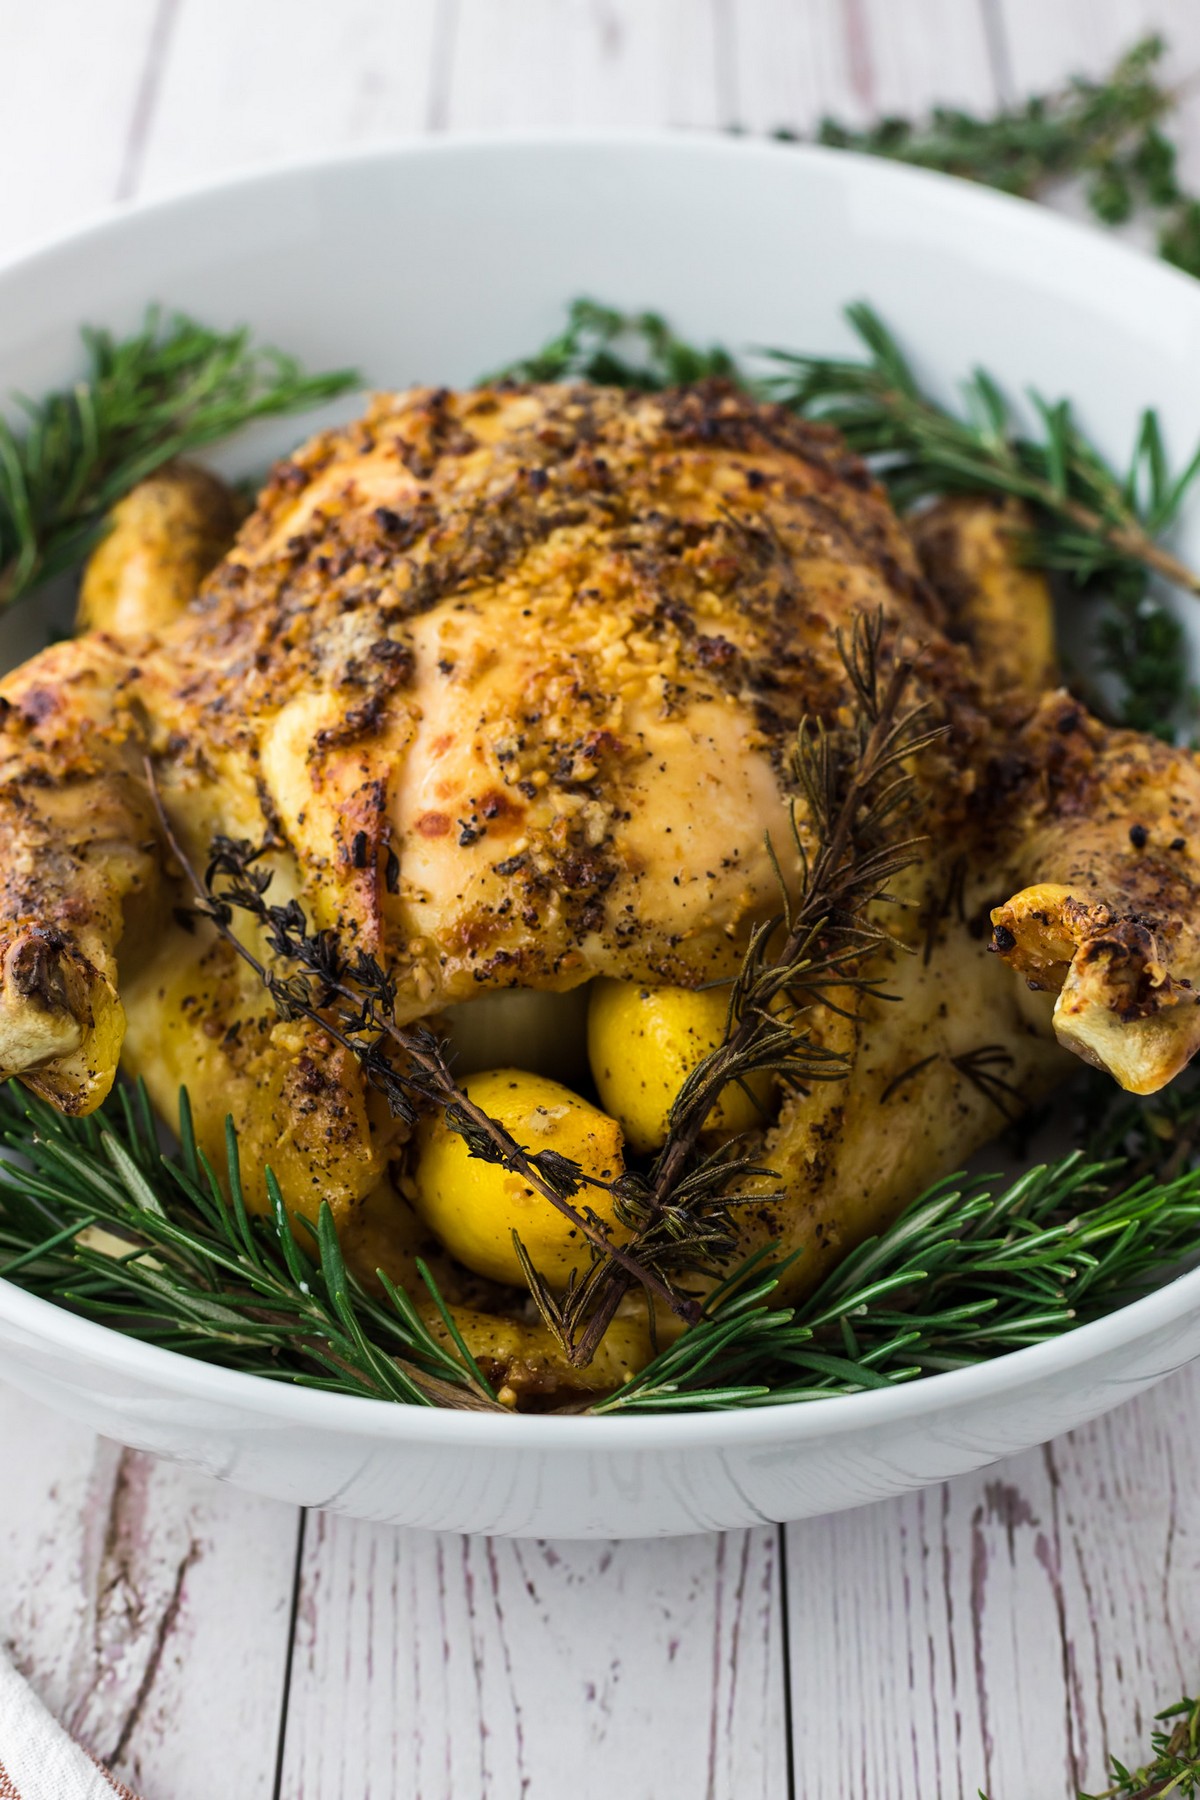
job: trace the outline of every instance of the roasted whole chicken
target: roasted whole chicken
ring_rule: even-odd
[[[918,850],[879,985],[808,1025],[850,1060],[845,1079],[730,1090],[712,1127],[749,1134],[786,1196],[741,1210],[743,1249],[768,1238],[804,1250],[793,1279],[806,1283],[1071,1072],[1073,1052],[1138,1094],[1170,1082],[1200,1045],[1200,770],[1192,754],[1100,723],[1055,682],[1049,593],[1012,549],[1020,517],[970,498],[942,503],[907,525],[836,435],[717,383],[651,396],[580,385],[383,394],[355,424],[319,436],[277,468],[245,522],[222,484],[194,469],[168,469],[123,501],[82,585],[81,635],[50,647],[0,684],[0,1068],[67,1113],[89,1113],[123,1070],[143,1078],[166,1117],[186,1082],[202,1146],[219,1162],[227,1113],[239,1126],[253,1204],[269,1163],[299,1213],[329,1200],[348,1250],[368,1276],[434,1244],[468,1339],[504,1373],[510,1395],[611,1385],[647,1354],[644,1308],[623,1307],[590,1370],[565,1371],[528,1311],[510,1248],[513,1223],[537,1240],[540,1199],[494,1168],[462,1158],[437,1121],[401,1129],[347,1048],[316,1021],[279,1018],[257,972],[193,908],[180,863],[202,870],[218,835],[265,844],[273,891],[394,977],[397,1021],[435,1020],[471,1082],[538,1144],[555,1142],[606,1172],[661,1143],[673,1088],[713,1042],[752,927],[779,909],[778,879],[797,885],[789,753],[801,720],[843,721],[855,702],[840,644],[858,617],[882,617],[881,655],[912,659],[911,690],[942,734],[915,762]],[[575,1251],[559,1234],[548,1265],[565,1280]]]

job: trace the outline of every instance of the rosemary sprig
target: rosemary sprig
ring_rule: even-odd
[[[982,1362],[1006,1351],[1047,1340],[1114,1309],[1147,1289],[1194,1251],[1200,1236],[1200,1169],[1190,1168],[1165,1180],[1149,1172],[1130,1180],[1121,1159],[1098,1162],[1077,1150],[1055,1164],[1033,1167],[1016,1178],[965,1182],[960,1175],[940,1182],[911,1204],[890,1229],[853,1252],[809,1299],[796,1308],[779,1308],[774,1298],[784,1268],[763,1251],[708,1300],[704,1319],[596,1408],[611,1411],[781,1404],[906,1382],[922,1375]]]
[[[1169,736],[1188,693],[1183,627],[1151,590],[1152,576],[1200,597],[1200,577],[1160,542],[1178,518],[1185,498],[1200,474],[1200,449],[1180,471],[1171,471],[1157,414],[1150,408],[1142,413],[1129,465],[1122,474],[1114,470],[1080,429],[1068,401],[1029,396],[1041,435],[1027,435],[995,379],[979,368],[963,386],[963,411],[951,412],[926,395],[893,336],[870,306],[859,303],[846,311],[868,354],[864,361],[772,352],[781,373],[767,389],[795,410],[837,426],[853,448],[870,459],[902,511],[945,493],[976,493],[1016,497],[1031,506],[1036,526],[1024,551],[1032,565],[1059,575],[1080,598],[1106,602],[1098,625],[1100,662],[1124,687],[1123,723]]]
[[[1159,254],[1193,274],[1200,274],[1200,203],[1178,185],[1176,147],[1162,129],[1179,103],[1179,92],[1163,85],[1158,71],[1167,46],[1157,34],[1133,45],[1101,81],[1075,76],[1062,88],[980,117],[957,107],[939,106],[922,122],[890,115],[859,131],[826,117],[816,134],[819,142],[958,176],[1029,198],[1042,198],[1069,180],[1082,181],[1090,211],[1104,224],[1118,225],[1144,215],[1156,224]],[[792,141],[800,135],[783,127],[773,135]]]
[[[19,418],[0,421],[0,607],[80,561],[102,532],[107,512],[128,490],[171,458],[194,453],[258,418],[306,409],[360,384],[352,369],[307,376],[293,357],[254,346],[247,331],[216,332],[180,315],[165,319],[152,309],[141,332],[119,341],[106,331],[87,329],[82,333],[89,365],[84,379],[37,402],[19,398]]]
[[[774,1299],[783,1267],[768,1248],[757,1251],[709,1297],[702,1319],[596,1411],[709,1410],[814,1399],[895,1384],[1052,1338],[1145,1292],[1195,1251],[1200,1223],[1200,1169],[1191,1166],[1200,1126],[1200,1088],[1191,1087],[1164,1120],[1160,1102],[1126,1102],[1096,1140],[1156,1163],[1130,1176],[1127,1161],[1080,1151],[1009,1181],[941,1181],[914,1202],[892,1227],[857,1251],[801,1307],[780,1307]],[[90,1120],[67,1119],[11,1084],[0,1090],[0,1127],[8,1160],[0,1162],[0,1277],[151,1343],[277,1379],[410,1404],[493,1405],[472,1363],[433,1337],[409,1295],[385,1282],[387,1304],[373,1300],[344,1269],[329,1216],[303,1243],[287,1225],[286,1200],[271,1177],[272,1218],[251,1217],[245,1207],[237,1133],[229,1126],[225,1175],[220,1179],[197,1150],[185,1095],[181,1107],[179,1154],[163,1156],[144,1092],[121,1089]],[[435,1307],[445,1306],[426,1271]]]
[[[978,368],[963,387],[964,412],[952,414],[925,394],[895,339],[871,307],[856,302],[845,313],[868,353],[865,360],[819,357],[783,351],[769,353],[781,372],[767,390],[794,410],[837,426],[853,449],[874,460],[898,507],[904,511],[932,497],[955,493],[993,493],[1023,499],[1038,511],[1038,531],[1027,552],[1035,566],[1062,572],[1081,585],[1099,576],[1151,571],[1195,595],[1200,595],[1200,577],[1157,541],[1177,519],[1183,499],[1200,471],[1200,449],[1179,473],[1170,471],[1158,416],[1149,408],[1142,413],[1129,466],[1123,475],[1116,474],[1079,427],[1068,401],[1049,402],[1035,392],[1029,396],[1042,432],[1033,437],[1020,430],[1008,399],[991,375]]]
[[[0,1089],[0,1126],[8,1156],[0,1162],[0,1277],[148,1342],[269,1377],[392,1401],[457,1407],[494,1405],[473,1364],[449,1352],[430,1332],[409,1299],[390,1289],[391,1305],[377,1303],[346,1270],[327,1204],[306,1243],[296,1240],[284,1196],[270,1171],[265,1180],[274,1211],[269,1219],[251,1216],[246,1208],[237,1135],[230,1122],[223,1179],[197,1149],[186,1092],[181,1097],[178,1156],[164,1156],[144,1089],[120,1089],[99,1115],[70,1120],[11,1084]],[[436,1305],[441,1300],[426,1274]]]

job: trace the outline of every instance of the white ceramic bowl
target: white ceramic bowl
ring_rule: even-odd
[[[678,136],[442,142],[261,175],[109,219],[0,272],[0,390],[42,391],[76,369],[80,321],[132,328],[151,299],[219,325],[243,322],[316,366],[358,364],[372,383],[465,382],[542,342],[577,293],[665,311],[683,332],[706,340],[838,351],[851,342],[839,311],[849,299],[869,297],[916,355],[922,373],[943,388],[979,359],[1010,385],[1075,396],[1088,426],[1113,455],[1128,451],[1140,407],[1156,404],[1177,455],[1200,429],[1200,285],[1045,212],[957,183],[835,153]],[[148,1348],[0,1283],[0,1375],[97,1430],[264,1493],[373,1519],[468,1532],[611,1537],[677,1533],[819,1514],[922,1486],[1035,1444],[1099,1414],[1200,1354],[1200,1271],[1062,1340],[896,1390],[738,1414],[594,1419],[453,1414],[292,1389]],[[251,467],[295,441],[301,429],[287,422],[236,451],[230,466]],[[45,626],[30,612],[2,627],[0,658],[11,662],[34,646]],[[1181,547],[1200,558],[1200,521],[1193,519]]]

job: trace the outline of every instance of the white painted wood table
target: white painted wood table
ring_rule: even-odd
[[[1135,1751],[1153,1710],[1200,1676],[1200,1371],[1192,1371],[1073,1437],[947,1487],[831,1520],[689,1540],[592,1546],[476,1541],[370,1527],[253,1498],[98,1440],[0,1385],[0,1638],[60,1718],[152,1800],[365,1800],[668,1799],[674,1795],[860,1800],[1054,1800],[1100,1781],[1106,1754]],[[1200,69],[1200,5],[1188,0],[134,0],[0,0],[0,256],[114,200],[167,191],[229,168],[422,131],[535,124],[809,125],[825,110],[853,120],[945,99],[978,106],[1107,62],[1150,25],[1166,31],[1182,71]],[[1189,132],[1190,181],[1200,185],[1200,113]]]

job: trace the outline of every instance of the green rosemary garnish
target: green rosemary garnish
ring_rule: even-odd
[[[78,563],[102,533],[107,512],[135,484],[171,458],[194,453],[259,418],[308,408],[358,385],[359,377],[349,369],[307,376],[293,358],[253,346],[248,331],[215,332],[181,315],[164,320],[152,309],[141,332],[119,342],[109,332],[87,329],[82,333],[90,367],[84,379],[38,402],[20,401],[23,419],[0,421],[0,605],[8,604],[40,583]]]
[[[506,367],[498,377],[537,382],[584,381],[642,391],[654,391],[717,376],[738,378],[736,366],[728,352],[716,345],[704,351],[679,339],[661,316],[651,311],[630,315],[590,299],[581,297],[570,304],[565,330],[531,356]]]
[[[145,1341],[261,1375],[353,1394],[425,1405],[491,1407],[474,1366],[448,1351],[427,1328],[410,1298],[390,1289],[391,1305],[377,1304],[347,1272],[327,1204],[303,1243],[293,1234],[285,1198],[269,1171],[265,1180],[274,1210],[270,1218],[251,1216],[245,1205],[237,1133],[228,1126],[226,1168],[220,1178],[196,1146],[186,1092],[181,1096],[178,1155],[163,1155],[145,1090],[119,1089],[98,1114],[83,1120],[66,1118],[11,1083],[0,1088],[0,1126],[7,1159],[0,1162],[0,1277]]]
[[[768,392],[798,411],[837,426],[853,449],[870,459],[902,512],[940,494],[965,493],[1016,497],[1031,506],[1036,526],[1025,551],[1031,564],[1061,577],[1067,592],[1100,604],[1099,659],[1124,687],[1123,723],[1170,736],[1189,693],[1183,627],[1151,589],[1152,576],[1200,597],[1200,576],[1163,547],[1161,540],[1177,520],[1184,499],[1200,473],[1200,451],[1178,472],[1170,470],[1157,414],[1143,411],[1128,468],[1115,472],[1081,430],[1066,399],[1051,403],[1034,393],[1029,397],[1041,431],[1033,437],[1022,429],[1003,390],[980,368],[964,383],[962,411],[952,413],[926,395],[893,336],[869,305],[849,306],[846,314],[868,352],[865,360],[772,353],[781,374],[765,384]]]
[[[1128,470],[1118,476],[1079,428],[1068,401],[1048,402],[1036,393],[1029,395],[1041,432],[1032,437],[1019,428],[1008,399],[992,376],[978,368],[963,386],[963,411],[954,414],[927,397],[897,342],[871,307],[857,302],[845,312],[868,354],[865,360],[811,356],[782,350],[769,353],[781,372],[765,383],[766,391],[796,411],[836,426],[852,449],[877,461],[880,474],[902,512],[932,497],[955,493],[993,493],[1025,500],[1038,511],[1038,531],[1028,548],[1029,560],[1041,568],[1060,571],[1080,585],[1099,577],[1148,570],[1199,596],[1200,577],[1157,542],[1176,519],[1184,496],[1200,470],[1200,449],[1181,473],[1170,471],[1157,415],[1149,408],[1142,413]]]
[[[1054,1337],[1145,1292],[1194,1251],[1200,1226],[1200,1168],[1169,1171],[1172,1160],[1200,1134],[1200,1089],[1192,1088],[1166,1125],[1156,1102],[1127,1104],[1124,1137],[1141,1132],[1157,1163],[1129,1180],[1123,1162],[1078,1152],[1010,1181],[943,1180],[914,1202],[893,1226],[849,1257],[811,1298],[796,1308],[772,1303],[783,1267],[760,1249],[709,1299],[702,1319],[596,1411],[714,1409],[820,1398],[900,1383]],[[144,1093],[120,1089],[90,1120],[67,1119],[11,1084],[0,1089],[0,1125],[8,1161],[0,1163],[0,1277],[143,1340],[250,1372],[335,1391],[420,1404],[492,1406],[472,1366],[432,1335],[410,1297],[389,1283],[387,1304],[375,1300],[346,1272],[329,1215],[299,1244],[287,1224],[286,1198],[271,1180],[272,1218],[251,1217],[244,1206],[237,1132],[229,1125],[226,1170],[219,1176],[197,1151],[184,1095],[178,1155],[163,1155]]]
[[[1032,1167],[1014,1180],[943,1180],[909,1206],[890,1230],[851,1253],[809,1300],[794,1308],[779,1308],[774,1298],[783,1269],[764,1254],[711,1297],[702,1320],[596,1410],[610,1411],[779,1404],[898,1384],[922,1375],[989,1360],[1009,1350],[1044,1341],[1112,1310],[1146,1289],[1195,1249],[1200,1231],[1200,1169],[1190,1169],[1163,1182],[1149,1173],[1127,1183],[1122,1159],[1096,1163],[1078,1150],[1057,1163]]]
[[[957,107],[936,107],[924,122],[889,116],[860,131],[825,118],[816,136],[819,142],[958,176],[1014,194],[1038,199],[1070,179],[1082,181],[1089,209],[1103,223],[1114,226],[1143,215],[1156,223],[1159,254],[1191,273],[1200,275],[1200,203],[1178,185],[1176,148],[1162,128],[1178,105],[1178,93],[1162,84],[1158,72],[1166,47],[1162,37],[1152,35],[1133,46],[1101,81],[1076,76],[1061,89],[979,118]],[[791,140],[799,135],[785,128],[774,135]]]

